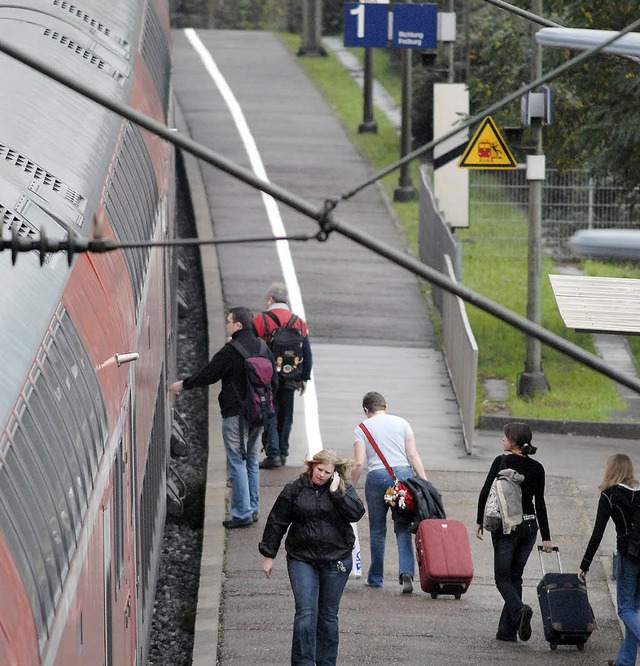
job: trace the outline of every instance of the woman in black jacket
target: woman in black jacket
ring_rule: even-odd
[[[492,483],[500,470],[512,469],[525,477],[521,485],[523,522],[509,533],[504,535],[502,528],[491,533],[494,552],[494,576],[496,586],[504,602],[495,639],[503,641],[527,641],[531,636],[531,621],[533,613],[531,607],[522,601],[523,573],[528,559],[536,540],[539,526],[544,552],[550,552],[552,548],[548,518],[544,495],[545,483],[545,469],[540,463],[530,458],[538,449],[531,444],[532,434],[528,424],[514,422],[504,425],[502,441],[504,453],[494,459],[479,496],[477,512],[476,537],[483,539],[483,513]]]
[[[586,576],[596,552],[601,542],[609,519],[613,519],[616,531],[617,543],[616,571],[617,603],[618,614],[625,626],[625,636],[615,660],[607,662],[611,666],[630,666],[635,664],[640,641],[640,560],[636,557],[631,557],[633,542],[631,535],[631,528],[634,511],[633,505],[640,503],[640,486],[634,476],[633,463],[626,454],[619,453],[609,456],[600,488],[601,494],[599,500],[594,528],[581,563],[578,576],[582,582],[586,582]]]
[[[262,568],[267,577],[271,576],[274,558],[286,533],[287,568],[295,600],[295,613],[291,654],[291,666],[332,666],[336,664],[339,639],[338,612],[341,597],[352,567],[352,549],[355,539],[350,523],[358,521],[365,513],[364,506],[353,486],[345,482],[348,464],[334,450],[324,449],[306,462],[307,469],[299,478],[285,486],[276,500],[267,520],[259,550],[264,557]]]

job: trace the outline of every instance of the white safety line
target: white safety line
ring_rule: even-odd
[[[261,157],[240,105],[212,57],[197,35],[194,29],[188,28],[183,32],[200,57],[205,67],[226,103],[229,109],[245,148],[255,175],[264,181],[269,182]],[[306,320],[305,312],[300,289],[291,255],[288,241],[280,240],[275,243],[292,310]],[[323,448],[320,431],[317,395],[313,378],[308,383],[303,398],[308,451],[310,456]],[[274,236],[286,236],[286,231],[276,201],[269,195],[263,192],[262,198]]]

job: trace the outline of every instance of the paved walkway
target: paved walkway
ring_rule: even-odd
[[[331,253],[323,247],[294,248],[293,254],[312,327],[320,427],[324,444],[350,455],[353,429],[360,417],[359,400],[365,391],[375,387],[387,396],[391,409],[407,417],[416,431],[419,449],[430,477],[441,491],[448,515],[463,520],[468,527],[476,574],[469,592],[458,601],[448,596],[434,600],[420,591],[403,596],[396,581],[397,560],[394,545],[389,541],[384,589],[365,589],[362,580],[350,580],[341,607],[341,664],[420,664],[547,663],[601,664],[614,656],[621,637],[608,585],[607,560],[593,567],[590,577],[590,596],[599,624],[584,653],[565,648],[551,654],[542,634],[536,609],[533,640],[525,644],[498,644],[493,638],[501,604],[492,580],[492,550],[489,542],[473,538],[477,494],[491,460],[501,449],[499,432],[477,432],[472,457],[464,452],[458,414],[441,353],[434,348],[434,338],[414,280],[372,261],[354,245],[330,240]],[[303,401],[298,400],[289,467],[261,473],[261,520],[255,527],[225,532],[222,528],[226,491],[224,458],[215,388],[211,390],[207,510],[194,664],[288,664],[293,608],[283,557],[277,557],[273,579],[265,579],[256,547],[266,515],[282,486],[299,473],[298,463],[307,449]],[[369,169],[348,142],[338,120],[276,37],[268,33],[198,32],[241,102],[273,181],[318,202]],[[540,458],[549,476],[547,493],[552,531],[563,554],[566,569],[575,570],[587,541],[597,498],[597,487],[607,455],[619,449],[634,453],[633,441],[535,434]],[[241,301],[259,309],[264,286],[277,274],[273,247],[253,246],[203,251],[212,353],[223,343],[223,306]],[[175,90],[183,115],[180,128],[228,156],[245,163],[234,126],[183,33],[175,33]],[[204,236],[260,232],[264,214],[252,192],[239,188],[229,178],[186,158],[199,231]],[[374,197],[358,202],[347,212],[394,243],[400,242],[389,210],[377,189]],[[540,577],[539,563],[532,557],[525,573],[525,599],[537,609],[535,586]],[[364,564],[368,563],[368,532],[365,518],[359,525]],[[285,211],[285,225],[308,228],[308,223]],[[345,325],[335,334],[336,311]],[[601,552],[612,551],[609,534]]]

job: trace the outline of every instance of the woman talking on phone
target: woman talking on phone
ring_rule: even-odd
[[[338,613],[341,597],[352,567],[352,549],[355,539],[350,523],[358,521],[365,513],[364,506],[353,486],[345,482],[349,461],[342,460],[334,450],[324,449],[306,461],[306,470],[295,480],[286,485],[276,500],[267,519],[262,539],[257,548],[264,557],[262,568],[267,577],[271,576],[274,559],[286,533],[287,570],[295,601],[295,613],[291,653],[291,666],[334,666],[337,661],[339,637]]]

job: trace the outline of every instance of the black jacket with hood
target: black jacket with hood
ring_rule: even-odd
[[[276,500],[267,519],[262,539],[257,548],[263,556],[274,558],[286,533],[285,548],[288,556],[294,559],[316,564],[335,562],[348,556],[351,552],[355,539],[350,523],[358,521],[365,513],[364,506],[354,487],[347,483],[344,490],[330,491],[330,479],[323,486],[314,486],[308,473],[303,473],[295,480],[285,486]]]

